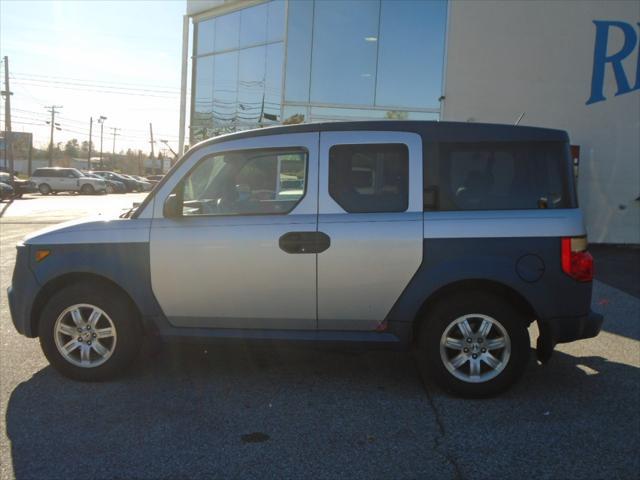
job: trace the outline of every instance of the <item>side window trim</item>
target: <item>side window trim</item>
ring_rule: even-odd
[[[308,152],[308,159],[306,176],[307,182],[305,195],[301,202],[289,213],[290,216],[297,215],[317,215],[318,209],[318,178],[319,132],[287,133],[270,134],[235,139],[231,138],[210,142],[195,147],[186,154],[159,186],[145,201],[135,215],[136,218],[153,218],[159,220],[164,218],[163,211],[165,202],[176,186],[187,174],[197,162],[208,155],[234,150],[262,149],[276,147],[285,147],[289,148],[293,145],[304,147]]]
[[[319,204],[319,211],[320,215],[329,214],[351,215],[349,217],[379,215],[403,215],[411,213],[423,213],[423,144],[421,135],[415,132],[399,131],[361,131],[348,131],[322,132],[320,136]],[[374,144],[403,144],[408,148],[409,158],[408,190],[409,196],[407,209],[403,212],[359,213],[348,213],[329,195],[329,150],[335,145],[359,145],[361,144],[369,145]]]

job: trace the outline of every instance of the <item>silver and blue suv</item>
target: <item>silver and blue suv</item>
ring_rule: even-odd
[[[556,344],[598,335],[603,317],[590,311],[593,269],[581,211],[578,207],[566,132],[539,128],[439,122],[382,121],[295,125],[237,133],[206,140],[187,153],[138,208],[116,218],[68,223],[31,235],[18,245],[17,260],[8,300],[16,329],[28,337],[38,337],[49,362],[63,374],[82,381],[112,378],[134,359],[145,334],[153,333],[168,339],[271,340],[419,346],[420,358],[441,386],[464,397],[496,394],[515,382],[523,372],[530,354],[529,324],[538,322],[537,354],[542,361],[548,360]]]

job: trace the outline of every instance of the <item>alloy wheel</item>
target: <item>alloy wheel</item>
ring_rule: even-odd
[[[108,315],[99,307],[89,304],[76,304],[65,309],[58,317],[54,325],[54,336],[55,344],[59,352],[65,360],[74,365],[85,368],[93,368],[103,364],[110,358],[115,349],[117,341],[117,335],[114,323]]]
[[[467,314],[457,318],[448,325],[440,339],[440,357],[445,367],[453,376],[462,381],[470,383],[481,383],[491,380],[500,374],[508,364],[511,353],[511,340],[504,326],[496,319],[483,314]]]

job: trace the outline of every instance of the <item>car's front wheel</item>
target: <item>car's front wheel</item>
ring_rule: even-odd
[[[38,331],[43,352],[53,367],[68,378],[84,381],[99,381],[113,378],[131,363],[139,351],[141,339],[141,333],[137,313],[126,296],[111,286],[86,284],[71,285],[57,292],[46,304],[41,314]]]
[[[83,184],[81,188],[81,193],[86,195],[90,195],[95,193],[95,191],[94,187],[90,184]]]
[[[495,395],[507,389],[520,378],[527,364],[530,354],[530,342],[525,318],[509,303],[497,295],[473,292],[446,298],[439,302],[430,313],[420,333],[420,343],[428,369],[438,384],[446,390],[465,397],[483,397]]]
[[[47,184],[45,183],[38,185],[38,189],[41,195],[48,195],[53,192],[52,191],[51,187]]]

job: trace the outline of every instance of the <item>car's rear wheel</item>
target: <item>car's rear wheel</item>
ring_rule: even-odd
[[[81,193],[86,195],[90,195],[95,193],[95,190],[93,186],[89,184],[83,184],[81,188]]]
[[[106,193],[111,194],[113,194],[115,191],[114,187],[111,185],[107,185],[106,188]]]
[[[45,355],[53,367],[62,374],[72,379],[84,381],[99,381],[113,378],[132,362],[139,350],[141,342],[141,331],[137,313],[127,297],[116,289],[105,285],[75,284],[58,291],[47,303],[41,314],[38,330],[41,346]]]
[[[41,195],[48,195],[52,192],[51,188],[48,184],[44,183],[38,186],[38,189]]]
[[[525,318],[509,303],[497,295],[475,292],[447,297],[438,303],[430,313],[420,333],[420,342],[429,371],[439,385],[446,390],[465,397],[484,397],[497,394],[508,388],[520,378],[527,364],[530,354],[530,342]]]

